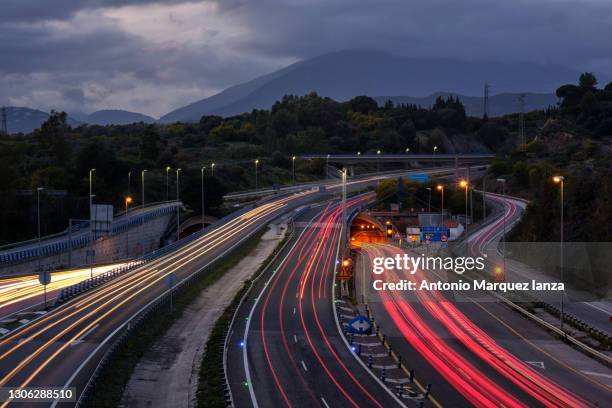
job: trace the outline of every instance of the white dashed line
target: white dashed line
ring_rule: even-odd
[[[302,359],[301,363],[303,367],[304,371],[308,371],[308,370],[303,360]]]

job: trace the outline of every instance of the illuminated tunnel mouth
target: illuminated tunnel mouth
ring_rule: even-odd
[[[355,217],[350,226],[350,242],[352,247],[359,247],[361,243],[386,243],[387,241],[385,234],[385,230],[382,224],[376,219],[364,213],[361,213]]]

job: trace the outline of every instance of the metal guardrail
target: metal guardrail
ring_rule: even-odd
[[[86,407],[92,392],[95,388],[95,382],[100,376],[103,369],[107,367],[112,358],[119,348],[129,337],[151,314],[167,304],[173,294],[182,290],[190,285],[203,274],[212,269],[225,255],[238,247],[264,227],[267,223],[244,236],[236,243],[198,270],[179,282],[172,288],[167,290],[137,311],[127,320],[121,324],[118,328],[99,344],[97,348],[91,353],[89,358],[102,348],[107,342],[114,338],[112,344],[106,351],[90,377],[84,389],[76,403],[76,407]],[[212,226],[216,227],[220,222],[224,222],[230,215],[236,217],[252,208],[247,208],[231,214],[223,218],[206,228],[208,231]],[[199,233],[195,233],[171,245],[178,243],[184,244],[188,238],[201,235],[203,231]],[[196,238],[191,238],[190,241]]]

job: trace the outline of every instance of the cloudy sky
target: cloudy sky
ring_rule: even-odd
[[[90,112],[98,109],[117,108],[141,112],[157,117],[171,110],[215,93],[227,87],[275,70],[295,61],[333,51],[348,49],[381,50],[401,55],[447,57],[475,60],[530,61],[558,64],[581,70],[589,69],[604,74],[612,73],[612,0],[217,0],[200,1],[160,0],[0,0],[0,104],[38,108]]]

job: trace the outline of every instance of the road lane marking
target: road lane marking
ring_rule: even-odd
[[[297,343],[298,343],[298,340],[296,335],[294,333],[294,342]]]
[[[304,362],[305,361],[301,360],[301,364],[304,370],[304,371],[308,371],[307,367]]]
[[[74,346],[84,342],[84,338],[93,332],[99,325],[100,324],[96,324],[96,325],[86,332],[79,338],[71,342],[70,346]]]
[[[582,372],[583,373],[588,375],[602,377],[610,379],[612,379],[612,375],[608,374],[595,372],[583,370],[581,370]]]
[[[326,408],[330,408],[329,404],[326,401],[324,397],[321,397],[321,400],[323,404]]]

